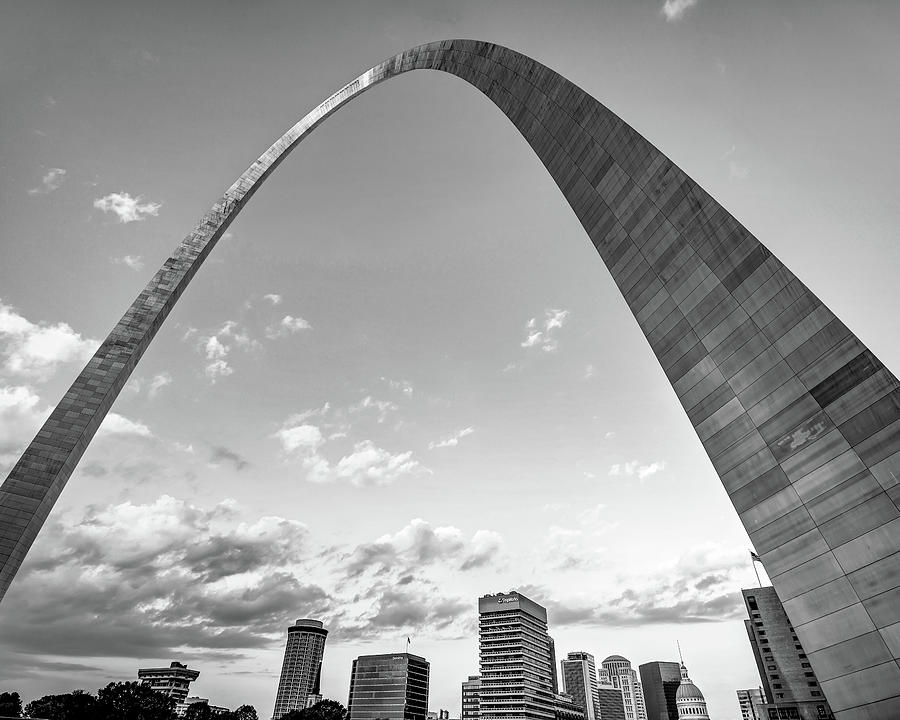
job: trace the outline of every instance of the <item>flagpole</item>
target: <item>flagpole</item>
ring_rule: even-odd
[[[762,588],[762,586],[756,563],[762,561],[759,557],[755,552],[751,550],[750,552],[751,560],[758,584],[759,587]]]

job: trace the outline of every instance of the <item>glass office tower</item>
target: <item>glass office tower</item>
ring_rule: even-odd
[[[361,656],[353,661],[348,704],[348,720],[426,720],[428,709],[428,700],[430,665],[424,658],[407,653],[385,654]]]

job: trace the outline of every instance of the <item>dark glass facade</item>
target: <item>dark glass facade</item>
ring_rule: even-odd
[[[676,704],[676,693],[681,680],[680,665],[675,662],[654,661],[640,665],[639,670],[644,696],[648,720],[678,720],[678,710]]]
[[[600,683],[598,686],[598,706],[602,720],[626,720],[626,716],[622,691],[614,686]]]
[[[430,665],[424,658],[406,653],[361,656],[353,661],[348,706],[349,720],[427,720]]]

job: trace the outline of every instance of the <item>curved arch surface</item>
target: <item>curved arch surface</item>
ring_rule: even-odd
[[[310,112],[254,162],[211,208],[142,291],[72,385],[0,488],[0,593],[2,597],[90,440],[163,321],[230,223],[288,153],[332,112],[374,85],[409,70],[430,69],[453,73],[482,91],[513,122],[547,168],[581,222],[640,325],[756,547],[837,718],[900,718],[900,405],[900,383],[822,302],[716,201],[635,130],[571,82],[527,56],[491,43],[452,39],[418,46],[374,66]]]

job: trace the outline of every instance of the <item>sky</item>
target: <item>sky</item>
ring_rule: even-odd
[[[346,704],[352,658],[410,647],[431,661],[431,707],[459,714],[459,683],[477,670],[477,596],[516,588],[547,607],[557,650],[623,655],[635,663],[677,659],[676,641],[716,720],[740,717],[734,690],[760,684],[743,626],[739,589],[756,584],[745,533],[671,388],[574,214],[526,143],[488,100],[457,78],[428,71],[396,77],[342,108],[299,146],[234,222],[155,339],[74,474],[0,608],[0,690],[17,690],[25,699],[136,678],[137,668],[183,661],[202,673],[191,690],[219,705],[254,704],[264,718],[272,712],[287,626],[302,616],[322,619],[328,629],[322,692]],[[0,471],[9,469],[83,365],[165,258],[238,175],[298,118],[368,67],[413,45],[445,38],[487,39],[528,54],[571,79],[634,126],[722,203],[823,299],[889,367],[900,368],[896,173],[900,160],[900,6],[893,2],[559,1],[112,2],[35,0],[5,5],[0,40]]]

